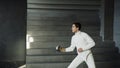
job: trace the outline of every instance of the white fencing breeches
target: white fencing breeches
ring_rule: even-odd
[[[69,68],[76,68],[84,61],[85,61],[88,67],[89,68],[96,68],[95,65],[94,59],[92,53],[90,53],[90,54],[86,56],[82,56],[81,54],[78,54],[68,67]]]

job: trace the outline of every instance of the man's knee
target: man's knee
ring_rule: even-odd
[[[92,67],[87,67],[90,68],[97,68],[94,66],[90,66]]]
[[[77,68],[75,67],[66,67],[69,68]]]
[[[96,66],[94,65],[88,65],[88,68],[96,68]]]
[[[75,66],[71,65],[70,65],[66,68],[78,68],[74,65]]]

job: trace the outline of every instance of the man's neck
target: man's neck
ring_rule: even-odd
[[[79,30],[75,32],[75,34],[81,31]]]
[[[81,30],[77,30],[75,33],[79,32]]]

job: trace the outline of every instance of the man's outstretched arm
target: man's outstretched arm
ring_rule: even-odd
[[[70,52],[74,50],[75,48],[73,38],[71,39],[71,43],[70,47],[64,48],[60,46],[57,46],[56,49],[57,51],[64,52]]]
[[[74,50],[75,48],[75,47],[71,45],[70,47],[66,48],[59,46],[56,47],[56,50],[60,52],[70,52]]]

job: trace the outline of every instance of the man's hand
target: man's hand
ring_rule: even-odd
[[[82,52],[83,50],[84,49],[80,48],[79,47],[78,52]]]
[[[61,47],[62,46],[58,46],[57,45],[56,50],[60,52],[65,52],[65,48]]]

